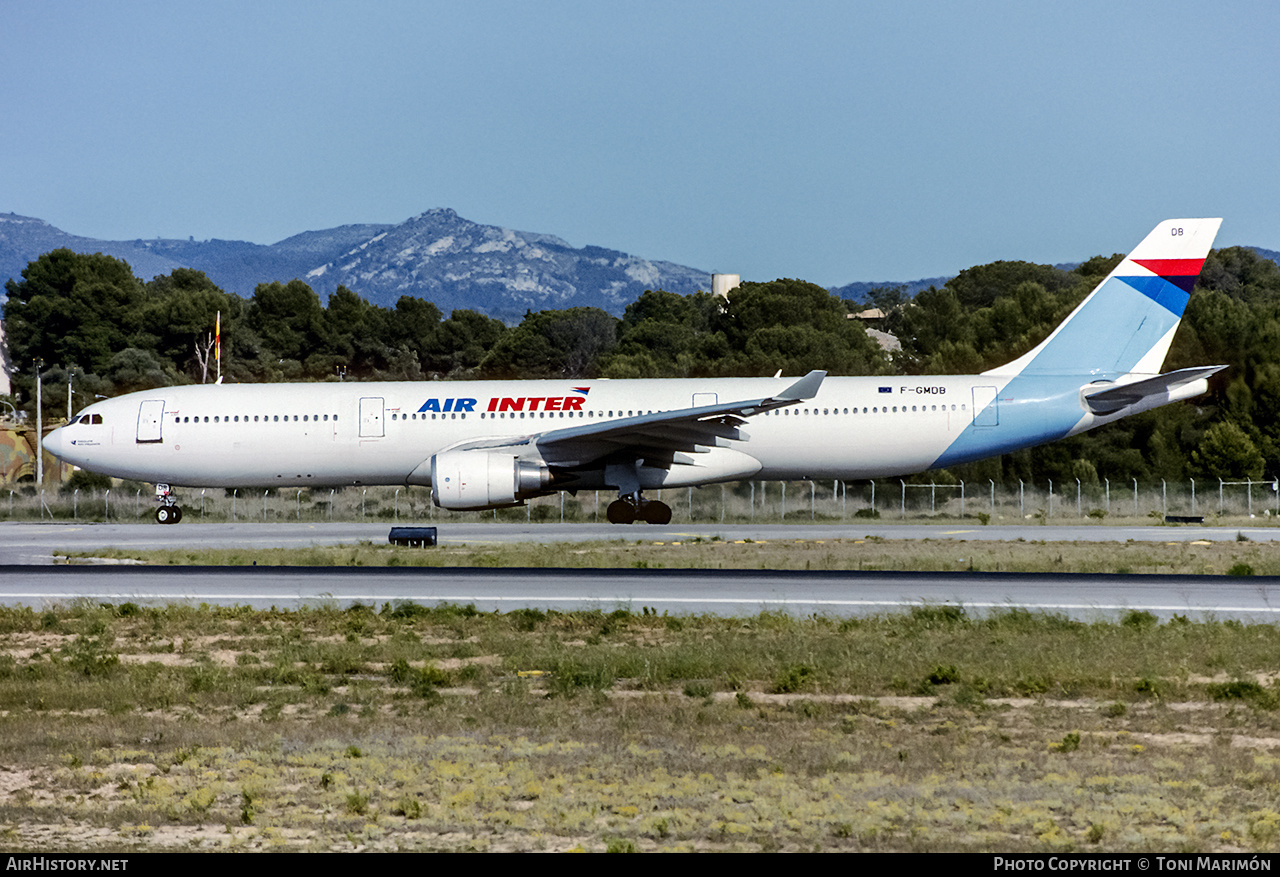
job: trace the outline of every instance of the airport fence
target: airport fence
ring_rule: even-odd
[[[1246,481],[1075,482],[978,482],[936,483],[890,479],[870,481],[752,481],[645,492],[648,499],[659,499],[672,507],[672,523],[788,523],[965,521],[983,525],[1018,523],[1129,523],[1201,518],[1207,523],[1280,524],[1280,491],[1276,480]],[[284,522],[387,522],[492,521],[512,523],[605,522],[605,509],[616,496],[612,491],[581,491],[536,498],[523,506],[482,512],[449,512],[432,505],[429,487],[372,487],[331,489],[178,489],[177,497],[186,521],[261,523]],[[75,490],[63,492],[8,489],[0,493],[0,521],[153,522],[156,505],[150,485],[125,484],[106,491]]]

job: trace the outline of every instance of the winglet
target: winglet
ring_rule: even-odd
[[[817,394],[822,383],[827,375],[827,371],[813,370],[779,394],[773,396],[772,400],[781,402],[802,401],[808,400]]]

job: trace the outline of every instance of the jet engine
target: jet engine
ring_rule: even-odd
[[[438,507],[453,510],[477,510],[510,505],[544,491],[552,481],[551,471],[542,464],[521,460],[512,454],[480,450],[448,451],[434,455],[431,460],[432,500]]]

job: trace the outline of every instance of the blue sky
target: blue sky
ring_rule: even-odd
[[[0,2],[0,210],[38,216],[71,233],[108,239],[191,236],[271,242],[302,231],[358,222],[398,222],[432,207],[451,207],[473,221],[559,235],[575,246],[593,244],[758,280],[795,276],[826,285],[935,276],[1001,258],[1059,262],[1128,249],[1166,216],[1224,216],[1219,243],[1280,248],[1280,5],[1273,2],[880,3],[876,2],[351,2]]]

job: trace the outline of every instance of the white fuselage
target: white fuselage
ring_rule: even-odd
[[[539,435],[555,429],[769,395],[790,384],[790,378],[559,381],[343,383],[178,386],[136,393],[92,405],[77,420],[49,436],[48,448],[67,462],[119,477],[189,486],[429,484],[431,456],[468,441]],[[907,474],[1055,439],[1111,419],[1090,415],[1077,401],[1082,378],[1042,383],[1018,399],[1007,394],[1008,377],[964,376],[827,378],[814,399],[747,418],[745,440],[726,443],[760,462],[757,479],[862,478]],[[942,458],[964,437],[965,450],[951,461]],[[589,475],[578,486],[596,486]]]
[[[450,509],[478,509],[510,505],[551,491],[613,487],[643,514],[640,490],[752,478],[773,480],[896,476],[949,466],[1049,442],[1139,412],[1203,393],[1217,365],[1158,374],[1221,219],[1172,219],[1159,223],[1044,341],[1013,362],[977,376],[828,377],[817,369],[799,379],[764,378],[207,385],[160,388],[97,403],[48,437],[45,447],[67,462],[118,477],[157,482],[160,500],[170,502],[165,486],[308,486],[432,484],[434,502]]]

